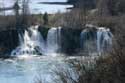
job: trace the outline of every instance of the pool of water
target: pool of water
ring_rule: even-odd
[[[78,78],[77,72],[76,72],[69,62],[72,61],[80,60],[81,59],[86,66],[87,67],[92,67],[91,64],[94,64],[94,59],[97,57],[77,57],[75,56],[69,57],[58,55],[59,56],[55,55],[49,56],[51,55],[43,56],[32,56],[26,55],[28,56],[22,56],[14,59],[10,59],[0,60],[0,83],[40,83],[39,80],[42,80],[42,83],[55,83],[55,80],[59,81],[56,83],[61,83],[61,80],[60,80],[58,75],[54,72],[59,71],[68,71],[68,75],[70,74],[74,80],[77,80]],[[71,83],[73,82],[68,82]]]
[[[68,66],[69,65],[65,62],[66,58],[65,57],[53,56],[55,57],[51,56],[47,56],[35,57],[37,56],[32,57],[26,56],[28,57],[24,56],[26,57],[15,58],[17,59],[12,59],[0,60],[0,83],[34,83],[38,80],[41,79],[48,82],[44,82],[46,83],[52,83],[52,80],[57,77],[55,75],[54,77],[54,73],[53,71],[58,68],[63,67],[67,68]]]

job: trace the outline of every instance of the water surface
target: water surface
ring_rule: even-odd
[[[34,83],[34,82],[37,78],[42,77],[42,79],[49,81],[51,81],[52,75],[54,74],[53,71],[56,67],[57,66],[65,65],[64,64],[64,58],[60,57],[54,57],[44,56],[42,57],[25,57],[24,59],[24,57],[20,59],[11,60],[11,59],[4,60],[0,60],[0,83]]]

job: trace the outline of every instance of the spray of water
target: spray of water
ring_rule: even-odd
[[[43,51],[45,46],[43,45],[45,45],[44,42],[43,38],[39,31],[38,30],[38,25],[35,26],[31,26],[27,31],[26,29],[23,35],[19,33],[19,46],[11,52],[12,57],[13,56],[24,55],[33,55],[42,54],[42,50]]]

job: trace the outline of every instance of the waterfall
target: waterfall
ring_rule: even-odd
[[[100,27],[99,29],[98,27],[97,34],[97,50],[99,54],[107,50],[110,50],[112,45],[112,38],[113,36],[109,29],[107,29],[104,27]]]
[[[87,52],[91,53],[95,52],[96,48],[95,47],[96,41],[95,37],[96,39],[96,32],[94,31],[90,31],[87,29],[86,29],[82,31],[81,34],[81,42],[80,40],[81,44],[81,49],[82,47],[83,51],[89,53]]]
[[[20,34],[20,33],[18,34],[19,38],[19,46],[11,52],[12,57],[13,56],[16,55],[14,56],[21,55],[42,55],[40,54],[47,55],[56,54],[60,52],[61,52],[61,32],[62,28],[60,27],[53,27],[48,30],[48,32],[46,40],[46,42],[43,38],[41,34],[38,30],[38,25],[34,26],[32,26],[26,30],[25,29],[24,34]],[[81,32],[80,39],[81,48],[83,52],[91,54],[93,53],[97,53],[100,54],[105,52],[110,51],[110,50],[112,46],[112,40],[113,36],[110,30],[111,29],[108,29],[104,27],[99,27],[91,28],[94,27],[89,25],[88,27],[90,28],[85,29]]]
[[[45,47],[44,44],[45,46],[43,38],[39,31],[38,30],[38,25],[34,26],[31,26],[27,31],[26,29],[23,35],[19,33],[19,46],[11,52],[12,57],[13,56],[22,55],[29,55],[42,54],[42,53],[44,50]]]
[[[60,41],[61,35],[61,27],[53,27],[48,31],[46,43],[42,36],[38,30],[38,25],[35,26],[31,26],[31,27],[24,31],[24,34],[20,34],[19,32],[18,36],[19,34],[19,46],[11,52],[12,57],[13,56],[22,55],[35,55],[42,54],[46,55],[59,52],[60,48],[60,44],[61,40]]]
[[[81,33],[80,39],[81,45],[82,50],[89,53],[97,53],[101,54],[102,53],[110,50],[112,46],[112,40],[113,36],[111,32],[110,33],[110,29],[106,29],[105,27],[99,27],[97,28],[96,26],[96,30],[92,30],[94,31],[87,29],[83,30]]]
[[[46,54],[55,53],[57,53],[58,52],[60,48],[60,44],[61,32],[61,27],[55,28],[57,27],[52,27],[48,32],[47,39],[46,50]]]

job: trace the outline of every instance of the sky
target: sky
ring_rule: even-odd
[[[67,7],[73,7],[70,5],[56,5],[42,4],[37,4],[40,2],[65,2],[68,0],[30,0],[29,6],[30,10],[30,13],[35,13],[33,14],[42,13],[46,13],[44,12],[50,13],[63,12],[65,12]],[[9,7],[13,5],[14,4],[14,0],[3,0],[4,1],[4,7]],[[7,11],[6,14],[10,14],[14,12],[12,11]],[[0,2],[0,3],[1,4],[3,3]],[[1,0],[0,1],[3,1]]]

